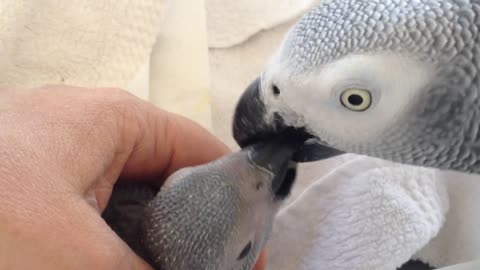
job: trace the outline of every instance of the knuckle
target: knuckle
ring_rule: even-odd
[[[121,144],[130,145],[127,141],[135,139],[145,125],[142,121],[144,121],[144,103],[137,97],[127,91],[116,88],[104,88],[99,91],[106,97],[102,99],[103,106],[99,106],[98,114],[97,118],[107,120],[114,128],[118,133]]]

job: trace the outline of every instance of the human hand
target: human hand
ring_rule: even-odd
[[[228,153],[229,149],[211,134],[193,122],[180,116],[164,111],[121,90],[111,89],[89,89],[60,86],[50,86],[37,89],[0,91],[0,269],[140,269],[153,269],[132,251],[110,228],[101,217],[110,197],[113,186],[119,179],[127,181],[153,181],[160,183],[173,172],[183,167],[206,163]],[[266,256],[263,254],[255,270],[265,269]]]

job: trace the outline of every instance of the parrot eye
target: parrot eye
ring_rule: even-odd
[[[251,249],[252,244],[253,243],[249,242],[240,253],[237,259],[237,260],[241,260],[245,258],[249,253]]]
[[[364,111],[368,109],[370,107],[371,103],[371,96],[370,92],[366,90],[353,88],[354,89],[349,89],[345,91],[341,94],[341,102],[343,106],[350,110],[355,111]]]

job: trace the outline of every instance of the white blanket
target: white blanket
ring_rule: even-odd
[[[159,32],[166,5],[166,0],[144,0],[140,1],[124,0],[70,0],[66,1],[44,0],[39,1],[19,0],[1,0],[0,5],[0,87],[33,87],[45,84],[65,84],[93,87],[103,86],[129,88],[130,84],[147,71],[145,67],[149,61],[152,48]],[[131,91],[142,97],[148,97],[148,89],[136,89]]]
[[[335,168],[329,173],[309,186],[279,213],[270,245],[270,260],[269,269],[328,270],[338,269],[377,270],[394,270],[412,258],[418,259],[435,267],[442,267],[480,258],[480,182],[477,176],[402,165],[366,157],[359,156]]]

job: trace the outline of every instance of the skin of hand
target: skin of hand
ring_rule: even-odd
[[[0,90],[0,269],[114,269],[118,270],[127,269],[147,270],[152,268],[133,252],[109,227],[100,216],[106,206],[114,184],[118,181],[154,181],[160,185],[171,173],[183,167],[205,163],[220,157],[230,151],[225,145],[206,130],[188,119],[162,110],[120,89],[91,89],[63,86],[47,86],[33,89]],[[254,270],[264,269],[266,262],[265,251]]]

